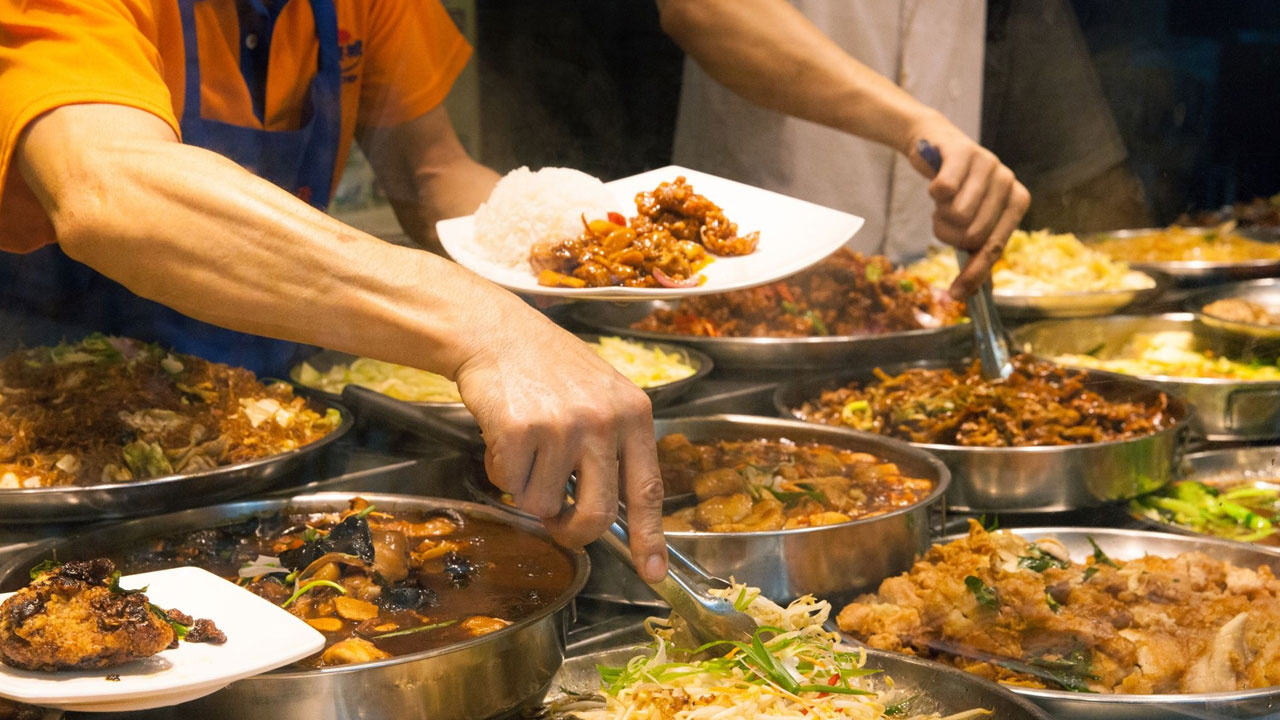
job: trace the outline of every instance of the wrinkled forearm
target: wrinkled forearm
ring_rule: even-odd
[[[658,0],[663,30],[715,80],[757,105],[832,127],[907,152],[911,126],[926,116],[936,114],[890,81],[848,55],[785,0]]]
[[[20,147],[19,164],[25,178],[47,209],[65,252],[141,294],[198,319],[241,331],[324,346],[453,374],[471,350],[462,328],[483,327],[489,320],[481,315],[518,300],[453,264],[423,252],[393,246],[341,224],[215,153],[181,144],[156,132],[114,132],[108,139],[83,130],[84,121],[110,121],[112,112],[138,112],[118,107],[96,120],[82,113],[42,119],[29,129]]]

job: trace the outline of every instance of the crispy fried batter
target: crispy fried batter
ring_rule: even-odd
[[[877,648],[940,659],[993,680],[1031,687],[1056,687],[1052,680],[981,660],[979,654],[1027,663],[1096,692],[1151,694],[1229,691],[1270,686],[1280,682],[1280,583],[1265,565],[1255,569],[1233,566],[1198,553],[1124,561],[1095,556],[1083,564],[1048,560],[1064,553],[1049,539],[1031,543],[1011,533],[988,533],[972,520],[968,538],[932,548],[908,573],[885,580],[875,595],[864,595],[843,609],[837,618],[841,629]]]
[[[173,628],[150,609],[147,597],[141,592],[122,592],[110,586],[115,567],[108,559],[69,563],[39,577],[0,606],[0,661],[17,668],[40,671],[107,668],[153,655],[167,648],[176,636]]]

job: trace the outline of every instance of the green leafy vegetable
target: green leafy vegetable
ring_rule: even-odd
[[[1084,571],[1082,579],[1083,582],[1086,582],[1100,570],[1097,566],[1091,566]]]
[[[1035,545],[1030,545],[1028,555],[1020,556],[1018,562],[1018,567],[1032,570],[1036,572],[1042,573],[1051,567],[1062,568],[1069,568],[1069,562],[1061,560],[1052,555]]]
[[[142,478],[162,477],[173,473],[173,467],[158,443],[136,440],[122,447],[123,459],[126,465],[133,473],[135,477]]]
[[[886,705],[883,711],[884,715],[890,717],[905,717],[909,715],[911,705],[923,696],[923,693],[916,693],[890,705]]]
[[[992,609],[999,609],[999,600],[997,592],[995,588],[985,584],[980,578],[970,575],[963,580],[965,584],[980,605]]]
[[[1103,551],[1092,537],[1086,537],[1093,549],[1092,556],[1096,563],[1108,565],[1114,568],[1119,568],[1119,565],[1114,561]]]
[[[47,559],[30,569],[29,574],[31,580],[35,580],[41,575],[56,570],[63,564],[54,559]]]

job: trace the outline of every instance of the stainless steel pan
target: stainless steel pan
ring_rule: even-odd
[[[1280,437],[1280,381],[1246,381],[1217,378],[1196,378],[1144,375],[1136,377],[1182,398],[1195,408],[1202,433],[1210,441],[1253,441]],[[1047,359],[1062,354],[1093,354],[1103,357],[1123,346],[1134,334],[1170,331],[1198,332],[1193,317],[1186,313],[1172,313],[1156,316],[1117,316],[1093,319],[1045,321],[1030,324],[1013,331],[1014,345],[1025,351]],[[1220,344],[1209,338],[1202,338],[1208,349],[1221,350]]]
[[[930,329],[871,335],[791,338],[765,337],[705,337],[648,332],[632,329],[631,324],[643,318],[656,308],[674,309],[678,304],[666,300],[622,305],[605,303],[583,303],[575,306],[570,315],[577,322],[605,333],[629,335],[654,341],[676,343],[694,348],[710,356],[722,369],[770,369],[787,370],[840,367],[853,363],[901,361],[907,359],[963,356],[972,345],[972,330],[966,323]]]
[[[689,377],[645,389],[655,410],[671,405],[711,373],[714,367],[714,360],[698,350],[669,343],[644,340],[645,345],[658,348],[668,353],[681,353],[687,357],[695,373]],[[474,417],[462,402],[413,402],[390,399],[412,408],[417,413],[439,419],[455,426],[475,433],[479,430]],[[357,356],[330,350],[324,350],[305,361],[322,373],[337,364],[350,364]],[[338,395],[302,385],[293,380],[300,393],[330,401],[340,400]],[[368,410],[371,416],[386,419],[378,411],[378,407],[368,407],[368,402],[353,406],[358,413]],[[594,342],[602,336],[591,334],[579,334],[578,337],[586,342]],[[290,371],[290,379],[296,378],[296,367]],[[627,332],[623,336],[636,334]]]
[[[500,631],[448,647],[372,663],[307,670],[285,669],[238,681],[203,699],[137,717],[160,718],[271,718],[275,720],[354,720],[362,718],[430,718],[434,720],[479,720],[506,713],[539,697],[562,662],[570,604],[586,580],[589,564],[583,551],[565,551],[576,565],[574,581],[555,601],[534,615]],[[130,546],[148,538],[230,524],[255,516],[290,509],[318,512],[346,509],[351,493],[326,493],[285,499],[242,502],[132,521],[90,532],[17,556],[0,566],[0,587],[13,588],[26,583],[28,568],[55,550],[59,559],[99,555]],[[482,505],[449,500],[395,495],[362,495],[385,511],[420,511],[448,509],[516,526],[531,533],[546,534],[537,524]]]
[[[922,697],[911,705],[913,713],[937,713],[944,716],[976,708],[992,710],[992,717],[1001,720],[1049,720],[1050,716],[1030,702],[1020,698],[1001,686],[956,669],[936,663],[875,650],[867,650],[866,668],[880,671],[879,684],[886,687],[890,681],[901,697],[909,697],[921,692]],[[571,658],[566,661],[553,680],[547,702],[554,702],[564,696],[564,691],[579,693],[594,693],[599,691],[600,681],[597,665],[620,666],[645,650],[644,646],[629,646]]]
[[[1280,708],[1280,687],[1217,693],[1153,695],[1094,694],[1010,686],[1011,691],[1038,704],[1054,718],[1125,720],[1148,720],[1152,718],[1244,718],[1259,717]],[[1062,542],[1075,562],[1082,562],[1093,553],[1090,538],[1110,557],[1121,560],[1137,559],[1145,555],[1170,556],[1188,552],[1202,552],[1217,560],[1253,569],[1263,565],[1280,574],[1280,551],[1249,546],[1216,539],[1121,529],[1089,528],[1026,528],[1012,531],[1031,540],[1051,536]],[[949,542],[963,536],[950,536],[939,542]]]
[[[1280,276],[1280,258],[1228,262],[1206,261],[1163,261],[1129,262],[1130,267],[1145,272],[1151,271],[1168,273],[1179,286],[1206,285],[1245,279]],[[1095,233],[1082,236],[1081,240],[1086,243],[1112,238],[1130,238],[1164,230],[1164,228],[1144,228],[1119,230]],[[1277,236],[1248,229],[1237,228],[1233,233],[1263,242],[1277,242]],[[1187,228],[1191,230],[1211,231],[1215,228]]]
[[[1169,482],[1174,476],[1181,438],[1189,423],[1191,412],[1179,398],[1170,396],[1168,409],[1175,422],[1171,426],[1151,435],[1129,440],[1068,446],[1006,447],[971,447],[925,443],[909,443],[940,458],[951,471],[952,479],[948,500],[949,508],[970,513],[1053,512],[1094,506],[1147,493]],[[836,374],[796,380],[778,387],[774,397],[776,409],[786,417],[798,417],[795,412],[804,402],[818,397],[823,391],[853,382],[875,383],[874,366]],[[1155,386],[1116,374],[1090,371],[1089,387],[1105,397],[1118,400],[1151,400],[1161,391]],[[892,376],[911,368],[963,368],[968,361],[929,361],[881,367]]]
[[[320,399],[312,399],[322,414],[329,408],[337,409],[342,417],[340,426],[324,437],[297,449],[247,462],[203,471],[123,483],[11,490],[0,490],[0,523],[64,523],[113,519],[169,512],[186,508],[217,503],[252,494],[273,487],[303,463],[343,436],[352,426],[352,413],[338,403]]]

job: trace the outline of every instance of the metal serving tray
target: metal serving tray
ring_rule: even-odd
[[[1129,440],[1066,446],[1001,447],[971,447],[926,443],[909,443],[940,458],[951,471],[952,480],[948,497],[949,508],[968,513],[1053,512],[1095,506],[1140,495],[1163,486],[1173,478],[1182,438],[1191,418],[1191,410],[1175,396],[1170,396],[1168,409],[1175,423],[1154,434]],[[797,418],[796,409],[825,390],[857,381],[864,384],[877,382],[874,365],[857,370],[813,378],[803,378],[780,386],[774,395],[775,407],[783,416]],[[1091,370],[1088,387],[1105,397],[1118,400],[1151,400],[1162,391],[1158,387],[1126,376]],[[969,361],[927,361],[881,366],[891,376],[912,368],[964,368]]]
[[[360,718],[430,718],[434,720],[481,720],[506,713],[537,699],[561,664],[572,601],[586,580],[590,566],[583,551],[565,551],[575,565],[575,578],[560,596],[538,613],[502,630],[446,647],[370,663],[303,670],[286,668],[238,681],[202,699],[154,712],[130,714],[136,718],[184,720],[188,718],[272,718],[276,720],[356,720]],[[225,525],[288,508],[312,513],[345,509],[353,493],[324,493],[287,498],[241,502],[130,521],[82,534],[13,556],[0,565],[0,587],[11,589],[27,584],[29,568],[55,551],[59,559],[91,557],[130,546],[145,539]],[[360,494],[383,511],[421,511],[448,509],[493,520],[546,536],[539,524],[475,503],[397,495]]]
[[[669,353],[681,353],[688,357],[696,372],[692,375],[676,381],[645,389],[655,410],[671,405],[711,373],[714,367],[714,361],[704,353],[689,347],[645,339],[642,343],[649,347],[655,347]],[[406,405],[425,415],[431,415],[457,427],[478,433],[479,429],[474,417],[462,402],[410,402],[391,399]],[[325,350],[304,361],[322,373],[338,363],[349,364],[359,357],[331,350]],[[290,379],[301,394],[324,399],[333,402],[341,399],[338,395],[302,385],[295,380],[297,366],[290,370]],[[593,334],[577,334],[584,342],[594,342],[602,336]],[[359,412],[368,411],[371,416],[378,416],[377,408],[368,408],[358,405],[354,407]],[[626,335],[636,335],[627,331],[621,335],[627,340]]]
[[[1249,481],[1264,481],[1275,485],[1280,479],[1280,446],[1259,446],[1209,450],[1186,455],[1183,459],[1179,480],[1188,480],[1201,482],[1211,486]],[[1131,512],[1130,516],[1137,522],[1154,530],[1236,543],[1240,542],[1196,531],[1184,526],[1152,518],[1140,512]],[[1248,547],[1276,548],[1274,546],[1250,543],[1241,543]]]
[[[1098,694],[1008,686],[1012,692],[1038,704],[1054,718],[1090,720],[1149,720],[1153,718],[1246,718],[1259,717],[1280,708],[1280,686],[1231,692],[1156,695]],[[1110,557],[1120,560],[1138,559],[1145,555],[1170,556],[1188,552],[1202,552],[1217,560],[1244,567],[1256,568],[1263,565],[1280,574],[1280,551],[1210,538],[1124,529],[1048,527],[1017,529],[1011,531],[1030,540],[1051,536],[1062,542],[1075,562],[1082,562],[1093,553],[1090,538]],[[965,536],[957,535],[944,538],[939,543],[950,542]]]
[[[1280,276],[1280,259],[1257,260],[1230,262],[1182,261],[1129,262],[1131,268],[1145,272],[1152,271],[1167,273],[1179,286],[1206,285],[1245,279]],[[1082,236],[1081,240],[1086,243],[1112,238],[1129,238],[1163,231],[1167,228],[1139,228],[1093,233]],[[1237,228],[1233,233],[1262,242],[1277,242],[1280,238],[1272,234]],[[1211,231],[1215,228],[1187,227],[1193,231]]]
[[[1194,314],[1196,321],[1205,328],[1226,338],[1237,342],[1246,350],[1260,344],[1274,354],[1280,344],[1280,325],[1267,325],[1227,320],[1204,313],[1202,308],[1213,302],[1226,299],[1238,299],[1254,302],[1273,312],[1280,311],[1280,279],[1263,279],[1224,285],[1202,290],[1188,296],[1184,302],[1184,309]]]
[[[253,494],[273,487],[304,462],[344,435],[352,427],[352,413],[340,404],[326,399],[313,398],[321,413],[331,408],[339,410],[342,417],[339,427],[324,437],[297,449],[247,462],[203,471],[130,482],[93,485],[6,490],[0,490],[0,523],[65,523],[151,515],[221,502]]]
[[[972,330],[967,322],[940,328],[873,335],[790,338],[764,337],[706,337],[648,332],[632,329],[631,324],[645,317],[655,308],[674,309],[679,302],[655,301],[622,305],[603,303],[587,303],[575,305],[569,316],[577,322],[605,333],[628,335],[659,342],[679,343],[710,355],[722,369],[783,369],[787,370],[841,367],[853,363],[964,356],[972,345]]]
[[[1182,398],[1194,407],[1198,415],[1199,429],[1207,440],[1215,442],[1266,440],[1280,437],[1280,381],[1245,381],[1215,378],[1196,378],[1144,375],[1136,377]],[[1108,348],[1119,348],[1135,334],[1168,331],[1199,332],[1192,316],[1186,313],[1171,313],[1157,316],[1117,316],[1084,320],[1062,320],[1033,323],[1015,330],[1011,335],[1015,346],[1043,358],[1064,354],[1105,353]],[[1211,349],[1222,349],[1214,338],[1201,336]]]
[[[944,716],[975,708],[983,708],[993,711],[991,717],[1001,720],[1049,720],[1050,716],[1031,703],[1018,697],[1003,687],[960,670],[937,663],[875,650],[868,649],[865,668],[882,671],[883,683],[892,680],[893,687],[906,697],[923,692],[923,697],[912,703],[912,713],[935,713]],[[619,666],[646,650],[644,645],[633,645],[575,657],[567,660],[553,679],[547,701],[552,702],[564,697],[565,691],[577,693],[591,693],[599,691],[601,681],[596,665]]]

